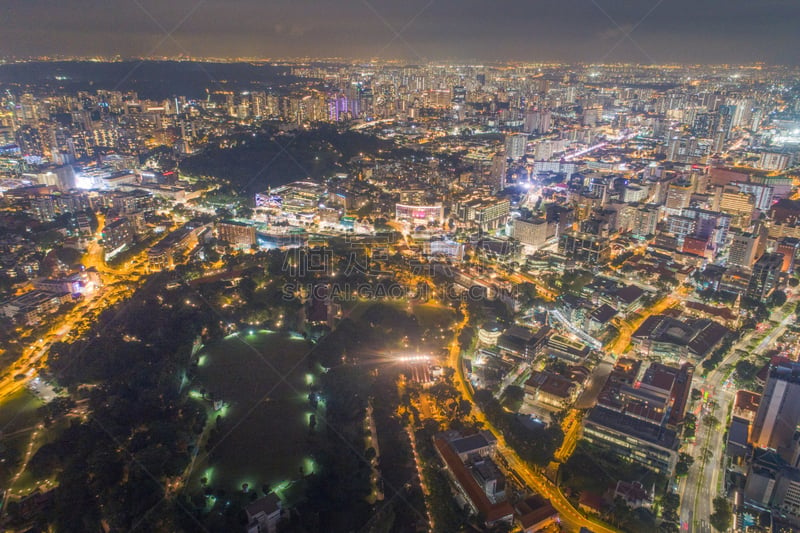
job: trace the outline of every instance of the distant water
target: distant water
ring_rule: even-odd
[[[178,96],[198,99],[207,97],[207,90],[261,90],[276,89],[299,80],[291,75],[288,67],[249,63],[218,63],[183,61],[125,61],[105,63],[82,61],[61,61],[57,62],[32,62],[0,65],[0,88],[8,89],[17,94],[27,91],[37,93],[105,90],[136,91],[141,98],[158,100]]]

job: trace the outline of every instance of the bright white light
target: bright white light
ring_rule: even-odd
[[[94,181],[91,177],[78,174],[75,177],[75,187],[78,189],[82,189],[86,190],[95,188],[94,185]]]
[[[401,356],[397,359],[402,362],[417,362],[427,361],[431,358],[426,355],[413,355],[409,356]]]

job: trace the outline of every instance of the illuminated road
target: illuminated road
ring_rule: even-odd
[[[514,470],[527,485],[541,495],[550,500],[553,506],[559,513],[563,527],[576,532],[582,527],[586,527],[596,533],[612,533],[616,530],[584,516],[564,497],[560,490],[543,475],[531,468],[528,464],[521,460],[514,450],[507,445],[502,435],[485,417],[473,399],[471,389],[466,383],[461,363],[460,348],[457,340],[461,331],[468,321],[468,316],[464,307],[464,320],[454,328],[454,336],[450,346],[448,365],[455,369],[455,384],[461,394],[473,404],[472,412],[477,420],[483,423],[485,428],[489,429],[497,438],[497,451],[506,461],[510,469]]]
[[[508,279],[513,282],[519,284],[526,283],[531,283],[535,285],[537,289],[537,295],[542,298],[548,301],[554,301],[558,297],[556,293],[545,286],[540,279],[525,273],[520,273],[516,272],[507,276]]]
[[[607,346],[607,351],[616,357],[623,354],[627,349],[631,341],[632,335],[649,316],[662,313],[667,309],[679,303],[681,299],[687,292],[687,288],[681,287],[677,291],[666,296],[648,308],[633,321],[623,320],[617,323],[619,334],[616,339]]]
[[[713,511],[713,499],[718,495],[723,481],[724,471],[720,465],[724,454],[725,443],[723,438],[728,415],[735,397],[735,391],[727,381],[731,368],[736,362],[740,350],[746,351],[753,338],[763,333],[754,331],[732,346],[721,363],[704,378],[700,373],[695,373],[695,387],[709,391],[709,401],[707,406],[698,418],[696,442],[688,447],[686,452],[693,456],[695,460],[686,477],[681,483],[681,505],[680,520],[684,531],[696,531],[702,533],[711,533],[711,527],[708,522],[710,516]],[[772,317],[778,323],[758,344],[750,355],[760,355],[772,345],[794,321],[794,310],[796,299],[793,295],[784,306],[773,313]],[[711,428],[704,421],[705,415],[712,415],[721,425]]]
[[[563,161],[569,161],[576,157],[584,155],[605,147],[610,144],[620,143],[639,135],[640,131],[638,129],[637,131],[627,134],[614,139],[609,139],[609,140],[563,156]]]
[[[53,343],[63,339],[65,334],[81,333],[78,329],[81,322],[128,298],[143,280],[145,272],[144,253],[118,268],[111,268],[104,262],[102,248],[96,240],[90,243],[82,262],[87,268],[94,267],[100,275],[103,285],[96,293],[79,302],[71,309],[64,314],[46,319],[52,321],[50,328],[37,342],[25,348],[20,358],[3,370],[4,374],[0,381],[0,402],[21,390],[36,374],[37,368],[45,357]],[[104,219],[102,215],[98,215],[99,228],[103,227]],[[97,230],[96,238],[101,234],[101,229]]]
[[[577,447],[577,443],[581,436],[581,428],[580,411],[574,408],[569,410],[562,423],[562,430],[564,433],[564,438],[561,446],[554,455],[555,460],[562,463],[566,461],[572,454]]]

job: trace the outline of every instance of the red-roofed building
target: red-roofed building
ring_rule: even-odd
[[[550,501],[539,495],[534,495],[526,498],[517,504],[515,509],[517,513],[519,523],[524,533],[533,533],[544,529],[553,524],[557,523],[559,519],[559,515],[552,505]]]
[[[710,256],[711,252],[708,247],[708,239],[698,237],[686,236],[684,240],[681,252],[703,257]]]
[[[739,390],[736,394],[733,411],[733,415],[753,422],[757,413],[761,398],[760,394],[745,390]]]
[[[486,526],[491,526],[503,522],[512,524],[514,515],[514,509],[508,501],[500,501],[494,504],[481,487],[473,474],[446,440],[440,437],[434,437],[434,445],[440,457],[443,461],[457,489],[466,499],[475,513],[483,517]]]
[[[683,420],[692,382],[694,366],[686,362],[679,368],[659,363],[652,363],[639,381],[633,382],[617,379],[613,374],[598,397],[598,404],[623,413],[631,417],[660,425],[665,423],[669,428],[676,428]]]

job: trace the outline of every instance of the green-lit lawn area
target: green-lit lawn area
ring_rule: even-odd
[[[11,396],[0,404],[0,487],[6,487],[9,480],[18,470],[17,463],[24,457],[32,433],[40,420],[37,410],[43,403],[25,389]]]
[[[422,328],[446,328],[451,325],[455,318],[455,313],[451,307],[441,304],[428,303],[424,304],[412,304],[412,310]]]
[[[311,347],[305,340],[280,333],[245,330],[218,343],[207,347],[199,355],[198,376],[193,385],[193,396],[197,397],[201,388],[225,401],[218,433],[218,443],[212,454],[212,462],[200,461],[195,466],[189,489],[194,490],[200,487],[200,480],[206,476],[210,487],[230,491],[241,490],[242,484],[247,483],[251,489],[261,490],[264,483],[276,488],[311,472],[315,468],[308,453],[309,421],[312,410],[308,400],[309,389],[318,380],[319,368],[310,368],[306,357]],[[323,403],[317,410],[316,435],[323,434]],[[217,413],[212,413],[210,423],[215,424]],[[200,451],[199,460],[205,456],[205,450]]]
[[[436,328],[449,326],[455,318],[455,314],[452,308],[442,304],[409,302],[405,299],[392,299],[366,300],[362,299],[342,302],[343,315],[355,321],[361,318],[370,307],[376,304],[390,306],[402,311],[414,314],[423,328]]]
[[[367,299],[358,299],[341,301],[343,316],[355,321],[359,320],[369,308],[377,303],[394,307],[399,310],[409,311],[410,309],[408,301],[404,299],[377,299],[373,300]]]
[[[23,390],[16,393],[6,400],[0,403],[0,434],[8,434],[35,425],[40,420],[36,410],[43,404],[40,400],[26,390]]]

